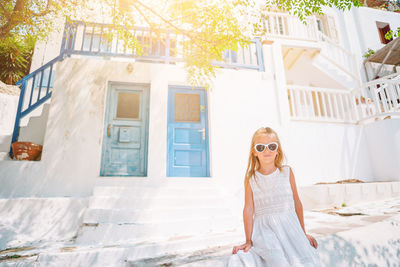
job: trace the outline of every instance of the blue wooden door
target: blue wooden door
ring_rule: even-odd
[[[148,116],[149,87],[145,85],[119,84],[111,84],[108,90],[102,152],[101,176],[147,176],[147,171]]]
[[[167,167],[167,176],[172,177],[209,177],[208,129],[207,104],[206,91],[201,88],[190,88],[173,86],[169,88],[168,99],[168,111],[167,158],[168,162]]]

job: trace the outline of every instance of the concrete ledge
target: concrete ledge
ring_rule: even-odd
[[[338,184],[324,184],[301,187],[298,190],[301,201],[305,210],[314,210],[331,208],[335,206],[341,207],[344,202],[347,206],[349,205],[396,197],[400,196],[400,182],[376,182],[360,183]]]

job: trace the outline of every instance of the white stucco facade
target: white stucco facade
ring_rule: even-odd
[[[313,66],[310,57],[303,57],[289,69],[285,69],[284,47],[301,47],[307,50],[322,50],[318,43],[276,40],[263,46],[265,72],[241,69],[220,69],[212,89],[207,92],[208,104],[208,122],[210,177],[167,177],[167,119],[169,86],[177,85],[190,87],[186,80],[186,73],[182,66],[93,57],[72,56],[56,64],[54,86],[43,143],[42,160],[37,162],[0,161],[0,197],[45,196],[90,196],[95,185],[108,182],[116,184],[126,181],[130,183],[157,187],[169,184],[181,184],[188,187],[198,184],[215,184],[232,196],[241,190],[248,157],[251,137],[255,130],[264,126],[272,127],[279,134],[288,164],[293,168],[298,186],[305,186],[320,182],[330,182],[342,179],[360,179],[365,181],[400,180],[398,165],[399,160],[400,124],[398,119],[391,119],[366,125],[350,123],[305,121],[291,121],[285,85],[315,86],[346,90],[340,78],[323,71],[323,66]],[[147,172],[147,177],[100,177],[100,171],[107,91],[113,81],[131,84],[148,84],[150,88]],[[381,47],[375,21],[387,21],[393,29],[400,25],[400,14],[362,8],[343,13],[330,11],[336,22],[340,45],[355,55],[361,75],[363,71],[361,56],[367,46],[375,49]],[[40,66],[57,56],[60,50],[62,31],[53,35],[54,43],[36,47],[31,69]],[[302,71],[306,71],[308,75],[302,75]]]

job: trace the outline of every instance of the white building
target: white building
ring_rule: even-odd
[[[329,9],[324,16],[310,18],[307,27],[296,18],[283,13],[268,13],[265,19],[267,34],[239,52],[229,54],[227,62],[218,74],[212,91],[190,87],[178,55],[173,53],[175,47],[179,52],[179,36],[164,34],[167,47],[155,40],[147,58],[125,58],[116,38],[107,46],[100,43],[103,25],[84,22],[65,24],[65,31],[55,32],[50,42],[36,47],[31,74],[25,81],[25,92],[22,113],[26,126],[20,129],[19,141],[33,141],[44,145],[41,161],[0,161],[0,197],[82,197],[90,199],[84,220],[86,225],[78,237],[78,242],[100,239],[104,244],[144,239],[151,235],[174,235],[178,229],[180,234],[229,228],[231,223],[236,225],[228,208],[241,209],[243,181],[252,133],[261,126],[270,126],[278,132],[289,165],[293,168],[297,184],[301,188],[317,183],[355,178],[365,181],[400,181],[400,82],[398,74],[368,83],[362,57],[368,48],[377,49],[383,46],[379,36],[382,25],[395,29],[400,26],[400,14],[367,8],[358,8],[344,13]],[[32,116],[23,110],[43,103],[43,112]],[[155,221],[169,217],[174,218],[154,230]],[[150,43],[149,31],[141,30],[144,42]],[[128,223],[149,222],[141,228]],[[66,58],[60,51],[71,53]],[[214,220],[221,223],[210,226]]]

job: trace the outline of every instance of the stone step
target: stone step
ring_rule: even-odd
[[[225,255],[227,256],[222,256],[211,259],[201,260],[200,261],[185,263],[187,264],[178,265],[176,266],[183,267],[226,267],[228,263],[230,255]]]
[[[12,139],[12,134],[0,134],[0,152],[9,152],[10,150],[11,143]]]
[[[217,247],[224,247],[228,245],[234,247],[230,244],[238,244],[242,242],[244,237],[243,230],[236,232],[227,232],[216,234],[210,234],[206,236],[201,236],[195,235],[180,239],[170,240],[156,243],[128,244],[117,246],[99,246],[95,247],[91,246],[73,246],[70,251],[58,252],[48,252],[40,254],[36,262],[39,266],[128,266],[135,266],[134,263],[138,261],[142,261],[147,258],[162,257],[168,255],[172,257],[185,253],[190,253],[194,251],[208,249],[214,249]],[[153,267],[158,265],[149,265]]]
[[[299,187],[299,195],[303,205],[303,208],[307,210],[320,209],[324,209],[336,206],[341,206],[343,202],[347,205],[351,205],[359,203],[368,202],[390,198],[396,197],[400,196],[400,182],[396,181],[391,182],[371,182],[361,183],[339,184],[323,184]]]
[[[226,216],[232,215],[230,210],[225,208],[209,207],[199,207],[194,211],[188,208],[170,208],[148,209],[90,209],[86,210],[83,221],[85,223],[134,223],[141,223],[162,221],[166,218],[173,218],[176,220],[183,220],[188,218],[193,219],[217,219]]]
[[[192,197],[176,195],[177,196],[161,197],[154,196],[152,197],[109,197],[95,196],[90,198],[89,203],[89,208],[94,209],[130,209],[169,208],[173,207],[186,208],[191,208],[195,209],[201,207],[215,207],[217,208],[226,207],[224,199],[216,197],[198,197],[194,196]]]
[[[12,160],[9,155],[9,152],[0,152],[0,161],[11,160]]]
[[[236,218],[230,217],[224,217],[217,220],[209,219],[190,219],[175,221],[171,220],[158,223],[125,223],[121,224],[109,223],[103,223],[91,225],[83,225],[78,234],[77,241],[76,239],[77,244],[105,244],[107,245],[129,243],[136,243],[146,241],[160,241],[175,238],[181,238],[187,236],[218,233],[229,231],[236,231],[243,228],[240,221]]]
[[[216,187],[177,187],[161,187],[157,188],[156,186],[107,186],[96,186],[93,190],[93,196],[106,196],[137,197],[159,197],[180,196],[184,197],[202,196],[206,196],[219,195],[220,193]]]
[[[172,266],[189,267],[202,267],[206,266],[213,267],[223,267],[227,266],[229,259],[232,254],[232,249],[233,245],[229,245],[225,246],[220,246],[212,248],[199,250],[188,253],[181,253],[178,255],[170,255],[146,259],[134,260],[128,260],[127,266],[134,267]],[[241,242],[237,242],[235,245],[239,244]]]

